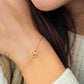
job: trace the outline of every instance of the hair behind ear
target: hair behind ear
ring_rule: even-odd
[[[65,67],[68,67],[68,56],[71,56],[70,52],[69,39],[68,34],[68,32],[72,27],[74,30],[75,33],[75,28],[73,19],[70,14],[69,12],[64,6],[56,10],[48,12],[45,12],[41,11],[34,7],[34,6],[31,2],[30,0],[29,1],[29,3],[32,17],[33,23],[36,28],[39,32],[40,33],[48,40],[56,52],[63,63]]]

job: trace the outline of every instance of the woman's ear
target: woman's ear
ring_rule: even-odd
[[[39,10],[46,11],[50,11],[60,7],[64,5],[70,1],[71,0],[31,0],[35,7],[39,9]]]

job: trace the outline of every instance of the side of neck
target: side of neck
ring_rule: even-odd
[[[73,0],[72,2],[66,5],[66,6],[70,11],[75,22],[76,28],[77,33],[81,35],[84,35],[84,0]]]

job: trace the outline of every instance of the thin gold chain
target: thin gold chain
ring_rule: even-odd
[[[33,50],[31,59],[30,59],[26,65],[22,68],[21,72],[25,71],[24,70],[29,64],[33,59],[37,57],[39,53],[38,50],[39,45],[41,41],[44,37],[42,36],[38,43],[36,47],[37,48]]]

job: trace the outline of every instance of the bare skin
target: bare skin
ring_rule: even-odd
[[[77,34],[84,35],[84,0],[74,0],[68,4],[67,5],[68,8],[71,12],[75,22],[76,26]]]
[[[33,49],[35,49],[37,44],[39,40],[39,39],[43,36],[39,34],[33,25],[32,22],[30,11],[27,3],[26,0],[0,0],[0,53],[5,55],[15,62],[21,71],[23,67],[28,61],[31,57],[31,53]],[[32,61],[25,69],[22,73],[26,82],[26,84],[50,84],[60,77],[65,70],[65,68],[55,52],[49,43],[46,39],[43,39],[40,44],[39,49],[39,53],[40,53],[39,57]]]
[[[57,8],[61,6],[59,5],[66,4],[68,5],[66,5],[69,10],[70,10],[75,21],[76,26],[77,34],[84,35],[84,0],[45,0],[45,2],[42,0],[31,0],[36,7],[41,10],[45,11],[49,11]],[[71,31],[73,31],[72,29]],[[47,5],[47,3],[48,3],[48,4]],[[54,4],[53,5],[53,3],[54,3]],[[67,3],[68,3],[69,4],[67,4]]]
[[[59,8],[59,7],[64,5],[70,2],[72,0],[44,0],[46,1],[42,0],[31,0],[34,5],[39,9],[44,11],[48,11],[53,10]]]
[[[34,27],[32,23],[30,11],[28,6],[26,0],[0,0],[0,52],[5,55],[11,59],[16,63],[20,70],[22,70],[23,67],[28,61],[31,57],[31,53],[33,49],[35,49],[36,46],[38,42],[42,35],[40,35]],[[46,39],[43,39],[40,44],[39,49],[40,54],[38,58],[31,62],[22,73],[26,82],[26,84],[50,84],[60,77],[65,70],[65,68],[59,59],[57,55],[49,43]],[[69,1],[65,0],[63,1],[65,2],[60,3],[57,7],[53,6],[55,7],[51,9],[44,9],[47,10],[51,10],[59,7],[63,5]],[[68,5],[69,9],[71,6],[69,7]]]

